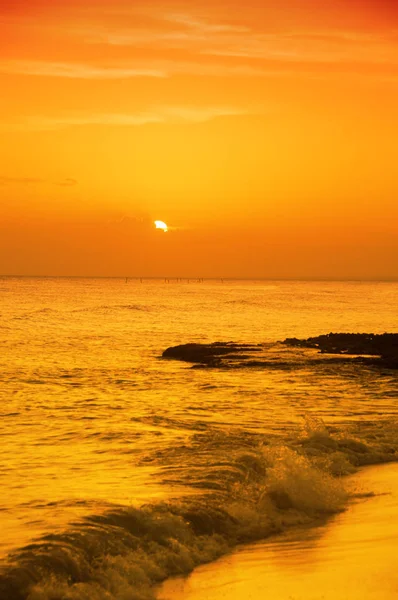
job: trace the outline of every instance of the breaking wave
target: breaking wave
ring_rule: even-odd
[[[9,600],[147,600],[154,598],[156,585],[168,577],[189,572],[196,566],[213,560],[232,549],[235,545],[263,538],[295,525],[312,523],[344,509],[350,498],[343,476],[352,472],[359,466],[396,460],[398,447],[397,423],[367,422],[351,432],[327,428],[317,417],[307,416],[304,433],[293,435],[282,443],[280,439],[240,430],[227,431],[217,430],[195,433],[190,443],[156,451],[145,460],[161,466],[163,480],[193,488],[197,493],[176,499],[137,507],[117,506],[102,514],[92,515],[72,524],[64,533],[48,535],[10,555],[0,575],[0,597]]]

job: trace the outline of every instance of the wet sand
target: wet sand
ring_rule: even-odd
[[[374,491],[377,496],[355,501],[346,512],[317,527],[296,529],[264,542],[244,547],[234,553],[215,562],[199,568],[187,578],[177,578],[167,581],[161,588],[158,595],[159,600],[259,600],[265,598],[276,600],[390,600],[398,598],[398,578],[397,559],[398,537],[398,463],[364,469],[351,478],[351,482],[359,492]]]

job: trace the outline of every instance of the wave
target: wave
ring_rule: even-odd
[[[253,299],[241,299],[225,300],[224,303],[225,305],[250,306],[256,306],[264,308],[267,308],[263,297],[257,300]]]
[[[180,431],[183,430],[196,430],[200,431],[208,428],[209,424],[204,421],[195,421],[191,422],[184,419],[173,418],[162,415],[147,415],[149,416],[137,417],[133,417],[129,420],[158,428],[175,429]]]
[[[101,313],[106,312],[110,312],[119,310],[130,311],[143,311],[148,312],[151,310],[150,307],[144,305],[128,304],[119,304],[117,305],[100,305],[98,306],[81,308],[73,310],[72,312],[78,312],[76,313],[84,312],[88,312],[92,313],[99,312]]]
[[[217,431],[195,434],[191,446],[183,445],[168,449],[147,458],[163,465],[163,479],[189,485],[199,492],[195,495],[144,506],[140,508],[117,506],[102,514],[91,515],[72,525],[63,533],[47,535],[9,556],[0,576],[0,597],[9,600],[146,600],[154,598],[156,585],[168,577],[189,572],[198,565],[215,559],[229,551],[237,544],[257,540],[299,524],[310,524],[344,509],[350,497],[341,475],[353,472],[357,466],[395,460],[397,456],[398,440],[396,424],[365,423],[363,440],[326,428],[317,417],[306,417],[306,434],[290,439],[287,443],[242,431]]]
[[[32,318],[35,318],[42,315],[44,316],[53,314],[58,312],[60,312],[55,309],[47,307],[42,308],[34,310],[34,311],[27,312],[13,317],[12,320],[28,320]]]

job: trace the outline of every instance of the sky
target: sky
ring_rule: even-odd
[[[154,277],[230,277],[284,279],[398,279],[398,5],[395,0],[199,0],[0,0],[0,274]],[[155,228],[154,220],[165,221],[168,232]]]

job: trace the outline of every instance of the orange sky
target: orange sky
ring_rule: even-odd
[[[394,0],[273,0],[186,0],[181,2],[121,0],[0,0],[0,274],[306,278],[398,278],[398,6]],[[171,227],[167,234],[155,229],[152,221],[162,219]]]

